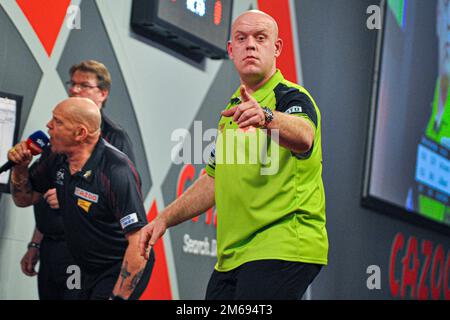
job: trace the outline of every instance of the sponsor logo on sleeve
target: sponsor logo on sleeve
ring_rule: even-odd
[[[122,229],[124,229],[129,226],[138,222],[137,214],[136,213],[132,213],[132,214],[126,216],[121,219],[120,218],[120,222]]]
[[[290,108],[286,110],[286,113],[290,114],[301,113],[303,112],[301,106],[294,106],[290,107]]]

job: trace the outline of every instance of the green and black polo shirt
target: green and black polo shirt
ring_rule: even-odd
[[[242,131],[230,117],[220,117],[216,144],[206,169],[207,174],[215,178],[215,196],[217,212],[217,229],[218,261],[215,268],[219,271],[228,271],[250,261],[268,259],[275,259],[320,264],[327,264],[328,240],[325,225],[325,197],[322,179],[321,118],[319,110],[311,96],[303,87],[285,80],[278,69],[271,79],[252,95],[260,105],[275,110],[304,118],[314,129],[315,134],[313,146],[306,154],[295,154],[275,142],[273,133],[269,137],[261,128]],[[239,88],[232,97],[227,109],[240,103]]]

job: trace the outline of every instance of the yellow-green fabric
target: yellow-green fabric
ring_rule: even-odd
[[[206,169],[207,174],[215,178],[215,196],[217,212],[217,238],[218,260],[215,268],[219,271],[228,271],[250,261],[268,259],[275,259],[320,264],[327,264],[328,244],[327,232],[325,226],[325,196],[322,175],[321,118],[319,110],[311,96],[303,87],[286,80],[278,69],[272,78],[252,95],[261,106],[302,117],[308,120],[316,133],[312,150],[304,155],[297,155],[279,145],[261,129],[251,129],[243,132],[230,117],[221,117],[218,126],[218,132],[215,148]],[[232,97],[227,109],[239,103],[239,88]]]

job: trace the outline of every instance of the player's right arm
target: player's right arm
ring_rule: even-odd
[[[8,151],[8,159],[14,162],[15,166],[13,167],[10,181],[11,192],[14,202],[19,207],[26,207],[36,203],[41,199],[41,194],[33,190],[29,177],[28,166],[32,159],[32,155],[25,142],[20,142]]]
[[[178,198],[165,209],[153,220],[143,228],[141,229],[139,247],[141,256],[148,258],[149,246],[153,247],[158,239],[163,236],[167,228],[171,227],[190,219],[203,213],[215,205],[214,178],[206,174],[201,177]]]

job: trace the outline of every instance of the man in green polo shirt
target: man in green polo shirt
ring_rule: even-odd
[[[261,11],[252,10],[242,14],[233,22],[231,39],[228,45],[228,52],[240,76],[241,84],[225,109],[219,122],[217,140],[206,169],[207,174],[199,178],[184,194],[171,204],[155,219],[142,229],[140,242],[141,254],[145,256],[149,249],[164,233],[166,229],[203,213],[215,204],[217,209],[217,252],[218,260],[208,285],[205,299],[299,299],[327,261],[328,241],[325,226],[325,199],[322,176],[321,131],[321,116],[315,102],[305,89],[284,79],[280,71],[275,66],[282,49],[282,40],[278,38],[278,28],[274,19]]]

